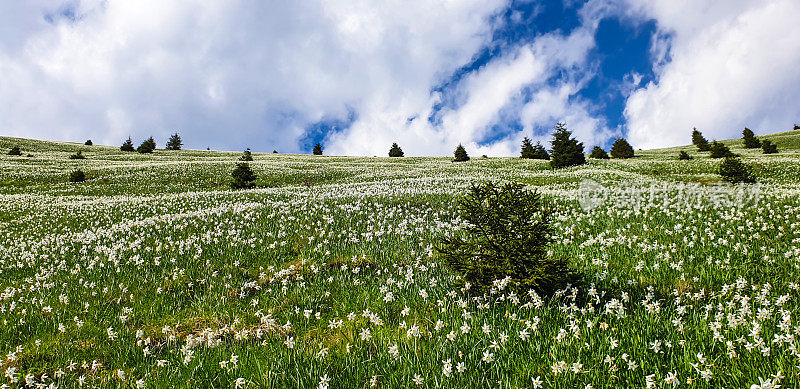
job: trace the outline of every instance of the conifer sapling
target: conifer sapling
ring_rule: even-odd
[[[389,157],[404,157],[404,153],[402,149],[399,147],[397,143],[393,143],[388,153]]]
[[[469,161],[470,159],[464,147],[460,144],[459,144],[455,150],[454,153],[454,157],[453,162],[462,162]]]
[[[182,144],[183,146],[182,140],[178,133],[174,133],[169,139],[165,147],[169,150],[181,150]]]
[[[745,128],[742,133],[743,135],[743,143],[745,148],[750,149],[759,148],[761,147],[761,143],[750,128]]]
[[[522,292],[532,289],[548,296],[568,283],[579,281],[578,274],[571,269],[566,260],[549,257],[548,246],[552,240],[552,229],[553,210],[537,192],[526,190],[523,185],[509,183],[499,187],[491,183],[472,186],[468,195],[458,200],[459,216],[467,223],[464,230],[450,237],[442,238],[436,250],[450,268],[462,276],[464,281],[470,284],[470,291],[481,294],[491,289],[510,289]]]
[[[231,175],[233,179],[230,185],[234,189],[247,189],[255,186],[254,180],[255,181],[257,177],[250,167],[248,163],[244,162],[239,162],[241,163],[237,163],[235,168],[232,172]]]
[[[607,152],[600,147],[598,146],[594,146],[590,155],[590,158],[597,159],[609,159]]]
[[[625,159],[634,157],[634,150],[630,144],[623,138],[618,138],[613,144],[610,153],[611,157],[614,158]]]
[[[572,137],[572,132],[567,129],[565,123],[557,123],[554,130],[553,139],[551,142],[552,150],[550,154],[550,163],[552,167],[556,168],[580,165],[585,164],[585,158],[583,144]]]

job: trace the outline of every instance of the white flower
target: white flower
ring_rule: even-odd
[[[443,363],[442,374],[447,377],[450,377],[452,372],[452,366],[451,359],[446,359],[448,360],[442,361]]]
[[[321,376],[320,379],[318,386],[318,389],[327,389],[329,385],[330,380],[326,373],[325,375]]]
[[[664,380],[667,385],[672,385],[673,387],[677,386],[680,382],[675,372],[669,372],[665,378]]]
[[[494,361],[494,354],[490,352],[488,351],[490,350],[485,350],[483,353],[482,361],[486,363],[490,363]]]
[[[446,336],[449,341],[455,341],[455,339],[456,335],[454,331],[450,331],[447,336]]]
[[[389,354],[395,359],[398,359],[399,357],[399,349],[397,345],[395,344],[391,345],[390,345],[388,349]]]

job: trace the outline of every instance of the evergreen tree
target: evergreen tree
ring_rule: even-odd
[[[718,172],[725,181],[732,183],[752,183],[756,181],[752,175],[750,167],[742,162],[738,157],[732,156],[727,156],[720,165]]]
[[[399,147],[397,143],[393,143],[389,151],[389,157],[404,157],[404,153],[402,149]]]
[[[273,150],[273,154],[278,154],[278,151],[277,150]]]
[[[694,128],[692,134],[692,143],[696,146],[699,151],[709,151],[710,147],[709,143],[703,136],[701,132]]]
[[[609,157],[605,150],[598,146],[594,146],[590,155],[590,158],[597,159],[609,159]]]
[[[722,158],[735,156],[735,154],[731,152],[729,148],[722,143],[717,141],[713,141],[710,147],[710,154],[711,158]]]
[[[470,285],[470,292],[479,295],[494,289],[506,289],[522,292],[532,289],[541,294],[549,295],[571,283],[580,281],[579,274],[570,268],[566,259],[555,258],[548,255],[548,246],[552,241],[554,231],[552,226],[553,209],[537,192],[527,190],[521,184],[506,184],[499,187],[489,183],[480,185],[473,185],[468,195],[458,200],[459,217],[466,222],[465,233],[442,238],[436,248],[437,253],[451,269],[463,277]]]
[[[534,159],[535,157],[535,151],[533,146],[529,138],[525,136],[522,142],[521,149],[521,158],[526,159]]]
[[[778,152],[777,145],[768,140],[764,140],[762,143],[762,148],[763,154],[774,154]]]
[[[557,123],[555,129],[551,143],[552,150],[550,156],[551,158],[550,163],[553,168],[581,165],[585,163],[585,158],[583,144],[572,138],[572,132],[567,129],[565,123]]]
[[[146,140],[137,148],[137,152],[144,154],[145,153],[152,153],[156,148],[156,144],[153,138],[151,137]]]
[[[69,156],[69,159],[86,159],[86,157],[82,154],[82,150],[78,150],[76,153]]]
[[[84,182],[86,179],[85,173],[81,170],[79,169],[70,173],[69,180],[69,181],[74,183],[77,182]]]
[[[254,187],[254,182],[258,176],[254,173],[247,162],[241,162],[237,163],[235,168],[231,174],[233,179],[230,185],[232,189],[246,189]]]
[[[169,139],[165,147],[169,150],[181,150],[182,144],[183,146],[182,140],[178,133],[174,133]]]
[[[760,148],[761,144],[759,140],[755,135],[749,128],[745,128],[742,133],[743,135],[743,139],[744,147],[748,149]]]
[[[252,153],[251,152],[249,148],[247,148],[243,153],[243,154],[240,158],[241,161],[253,161]]]
[[[454,153],[454,157],[453,162],[462,162],[469,161],[470,159],[464,147],[460,144],[459,144],[455,150]]]
[[[681,160],[691,160],[694,158],[685,151],[681,151],[678,156],[678,159]]]
[[[795,123],[793,129],[796,130],[800,130],[800,125],[796,124]]]
[[[10,150],[7,154],[7,155],[14,156],[19,156],[22,154],[19,146],[15,146],[10,149]]]
[[[618,138],[613,144],[611,149],[610,154],[612,158],[616,158],[625,159],[634,157],[634,150],[630,144],[623,138]]]
[[[533,148],[533,159],[537,159],[548,160],[550,159],[550,156],[546,149],[542,146],[540,142],[537,141],[537,143]]]
[[[92,140],[90,139],[89,139],[85,141],[84,145],[88,146],[92,146],[93,144]]]
[[[316,143],[313,149],[313,155],[323,155],[323,148],[321,144],[322,143]]]
[[[120,150],[126,152],[131,152],[135,151],[135,149],[132,141],[130,137],[128,137],[128,139],[120,146]]]

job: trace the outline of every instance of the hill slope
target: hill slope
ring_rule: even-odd
[[[117,387],[367,387],[529,387],[541,381],[548,387],[645,387],[650,381],[669,388],[676,382],[701,388],[748,387],[772,376],[783,387],[800,387],[800,361],[796,349],[800,308],[800,184],[797,134],[772,135],[782,150],[777,156],[742,153],[756,168],[761,184],[742,187],[715,185],[717,160],[701,156],[690,162],[673,159],[680,148],[646,151],[633,160],[592,161],[585,166],[553,171],[546,162],[497,157],[452,164],[448,158],[360,158],[257,154],[251,165],[258,176],[259,189],[232,192],[227,183],[240,152],[157,151],[152,155],[119,152],[118,148],[0,138],[0,152],[17,143],[34,157],[0,156],[0,356],[0,384]],[[524,182],[543,192],[554,208],[552,256],[567,259],[586,281],[549,299],[529,291],[498,290],[483,296],[470,295],[435,254],[434,246],[463,226],[453,201],[473,182],[489,180]],[[67,183],[68,172],[79,168],[88,172],[89,182]],[[68,155],[82,149],[87,160],[69,160]]]

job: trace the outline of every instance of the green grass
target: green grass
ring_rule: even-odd
[[[452,164],[448,158],[361,158],[254,153],[258,189],[232,192],[227,184],[240,152],[156,150],[152,155],[119,152],[118,148],[0,137],[0,383],[16,387],[27,381],[60,386],[136,387],[317,387],[325,376],[333,388],[368,387],[373,379],[381,387],[420,387],[532,387],[536,378],[549,388],[599,388],[644,387],[650,379],[659,387],[673,387],[666,379],[676,375],[680,388],[748,387],[779,373],[782,387],[800,387],[797,347],[800,256],[800,130],[766,136],[779,146],[779,155],[762,155],[759,150],[744,150],[739,140],[724,141],[755,169],[759,202],[714,203],[721,196],[735,199],[741,188],[720,184],[716,161],[690,147],[641,151],[631,160],[590,161],[586,166],[552,171],[545,162],[496,157]],[[586,276],[587,284],[549,299],[501,291],[473,300],[431,250],[439,238],[459,230],[453,201],[474,181],[518,181],[533,186],[556,204],[554,256],[566,258]],[[590,179],[605,185],[607,200],[595,209],[583,210],[581,186]],[[79,168],[88,174],[87,183],[68,183],[69,172]],[[14,144],[23,148],[21,158],[4,155]],[[696,157],[691,161],[676,161],[680,149]],[[79,149],[87,160],[68,160]]]

